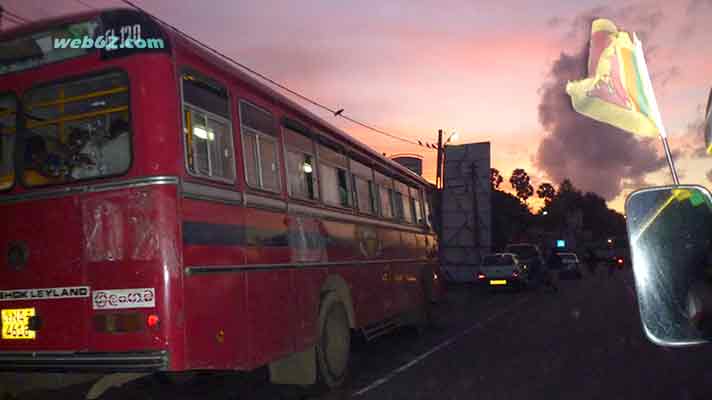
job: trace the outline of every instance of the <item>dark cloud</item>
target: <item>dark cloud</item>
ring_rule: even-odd
[[[701,9],[708,8],[712,8],[712,0],[690,0],[688,4],[687,10],[687,14],[689,15],[693,15],[700,11]]]
[[[547,20],[547,26],[551,28],[556,28],[560,26],[566,21],[562,18],[557,16],[554,16]]]
[[[700,26],[705,27],[709,25],[709,20],[712,10],[712,0],[689,0],[687,8],[687,20],[678,31],[677,36],[678,41],[684,41],[697,32]]]
[[[653,81],[660,84],[661,88],[664,88],[667,84],[673,80],[680,78],[682,74],[680,67],[676,65],[673,65],[663,70],[653,74],[651,78]]]
[[[704,117],[704,107],[700,104],[697,108],[698,118],[688,124],[685,132],[675,140],[680,143],[679,148],[682,155],[687,158],[703,158],[707,157],[705,146],[704,127],[705,122]]]
[[[575,185],[586,191],[593,191],[608,200],[615,198],[625,186],[643,184],[645,175],[666,166],[666,160],[656,152],[657,139],[640,139],[626,132],[583,116],[573,110],[570,99],[565,90],[566,81],[580,79],[586,75],[587,48],[574,55],[563,53],[552,65],[548,79],[540,90],[539,118],[542,125],[548,133],[540,144],[535,159],[537,167],[542,169],[555,183],[569,177]]]

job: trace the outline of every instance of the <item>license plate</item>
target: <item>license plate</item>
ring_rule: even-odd
[[[505,285],[507,284],[507,280],[490,280],[490,285]]]
[[[29,329],[29,318],[35,315],[35,308],[25,308],[23,309],[4,309],[0,311],[2,323],[2,339],[10,339],[33,340],[36,338],[36,332]]]

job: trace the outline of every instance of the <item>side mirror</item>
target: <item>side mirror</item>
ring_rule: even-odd
[[[627,227],[632,256],[635,283],[642,322],[645,333],[652,342],[664,346],[683,346],[712,342],[712,194],[702,186],[681,185],[643,189],[633,193],[627,198],[626,207]]]

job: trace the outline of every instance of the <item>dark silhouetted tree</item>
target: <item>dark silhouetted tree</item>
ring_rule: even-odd
[[[548,206],[556,195],[556,190],[552,184],[547,182],[540,184],[537,190],[537,196],[545,201],[545,205]]]
[[[559,190],[557,191],[557,195],[561,196],[562,194],[567,193],[572,193],[577,192],[577,190],[569,179],[568,178],[563,180],[559,186]]]
[[[493,250],[503,250],[505,246],[513,241],[518,239],[519,235],[526,231],[532,223],[532,217],[528,208],[516,197],[506,192],[498,190],[491,191],[492,221],[492,229],[491,233]]]
[[[498,169],[492,168],[490,170],[490,181],[492,189],[499,189],[499,187],[503,181],[503,178],[500,173]]]
[[[516,192],[516,196],[526,203],[528,198],[532,196],[534,192],[534,190],[530,182],[530,178],[524,169],[518,168],[513,171],[509,181],[513,188]]]

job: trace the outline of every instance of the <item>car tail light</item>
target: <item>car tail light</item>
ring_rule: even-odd
[[[482,280],[486,278],[484,274],[480,272],[480,273],[477,274],[477,279]]]
[[[617,260],[618,264],[623,264],[624,260],[622,258],[618,258]]]

